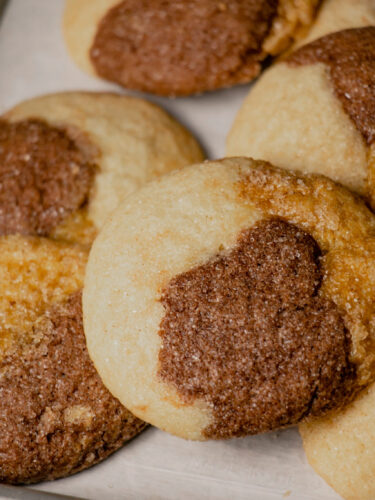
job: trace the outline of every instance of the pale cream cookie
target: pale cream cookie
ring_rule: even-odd
[[[91,357],[104,382],[111,392],[137,416],[173,434],[190,439],[218,439],[253,434],[293,424],[345,404],[359,388],[373,380],[375,375],[375,274],[375,218],[358,197],[324,177],[291,173],[251,159],[235,158],[192,166],[152,182],[128,198],[111,216],[93,245],[86,274],[83,301],[85,332]]]

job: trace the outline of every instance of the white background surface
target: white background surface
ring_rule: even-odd
[[[266,435],[224,442],[193,443],[181,440],[155,429],[149,429],[103,463],[73,477],[39,485],[37,489],[92,499],[110,500],[125,499],[154,500],[158,499],[273,500],[286,498],[290,500],[334,500],[339,498],[308,466],[297,430],[292,429]],[[118,90],[116,87],[87,76],[74,66],[64,48],[61,30],[63,0],[11,0],[0,25],[0,113],[24,99],[40,94],[64,90]],[[162,105],[196,134],[209,156],[214,159],[223,155],[225,138],[234,116],[248,90],[244,87],[236,88],[195,97],[171,100],[147,96],[152,100]]]

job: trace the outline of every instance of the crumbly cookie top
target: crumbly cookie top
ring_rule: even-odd
[[[160,326],[162,345],[159,355],[159,376],[166,382],[174,385],[182,398],[190,402],[196,398],[205,400],[213,410],[214,421],[203,433],[209,438],[225,438],[257,433],[296,423],[307,416],[317,415],[343,402],[349,393],[355,370],[349,361],[350,342],[340,311],[334,303],[318,293],[322,279],[319,261],[320,250],[316,242],[310,235],[293,225],[278,219],[265,219],[241,234],[236,247],[227,254],[218,256],[207,263],[175,277],[166,288],[161,300],[166,312]]]
[[[369,145],[375,141],[375,26],[355,29],[350,29],[328,35],[300,48],[296,52],[291,54],[287,60],[289,64],[294,66],[310,64],[321,62],[329,66],[330,75],[336,95],[340,100],[346,112],[350,117]]]
[[[95,167],[86,153],[82,151],[63,129],[53,127],[40,120],[34,119],[12,123],[0,119],[0,235],[19,233],[25,235],[47,235],[72,212],[80,208],[87,201],[94,176]]]

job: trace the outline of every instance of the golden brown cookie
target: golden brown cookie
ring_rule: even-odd
[[[64,34],[69,51],[78,65],[85,70],[126,87],[158,94],[172,96],[187,95],[230,86],[251,81],[260,73],[262,61],[269,55],[275,55],[284,50],[309,27],[314,18],[320,0],[238,0],[230,1],[202,0],[122,0],[67,0],[64,19]]]
[[[29,483],[66,476],[84,469],[102,460],[140,432],[146,424],[134,416],[105,388],[88,355],[83,330],[81,294],[89,247],[99,227],[120,199],[150,179],[202,157],[199,146],[188,133],[160,109],[141,100],[107,94],[66,93],[42,97],[22,103],[0,119],[0,416],[0,481],[11,483]]]
[[[114,395],[139,417],[176,435],[191,439],[228,438],[261,432],[296,423],[345,404],[359,387],[373,381],[375,373],[374,312],[375,218],[360,199],[325,177],[298,175],[246,158],[235,158],[188,167],[149,184],[133,195],[114,212],[93,245],[88,264],[83,299],[85,332],[90,354],[104,382]]]
[[[375,204],[375,56],[375,26],[338,32],[324,37],[302,47],[282,62],[269,69],[260,79],[249,94],[238,113],[227,140],[227,152],[229,156],[244,155],[273,162],[285,168],[324,174],[366,197]]]

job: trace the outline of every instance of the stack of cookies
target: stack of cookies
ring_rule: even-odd
[[[99,462],[151,424],[182,438],[197,440],[239,438],[299,424],[309,462],[345,499],[375,499],[374,462],[375,304],[375,210],[375,5],[373,0],[203,0],[67,0],[64,19],[65,40],[75,62],[87,71],[125,87],[170,97],[191,95],[251,81],[260,75],[237,115],[227,138],[227,158],[204,162],[204,154],[193,136],[161,109],[138,97],[75,92],[44,96],[21,103],[0,118],[0,245],[2,249],[0,319],[2,323],[0,370],[0,480],[7,483],[28,483],[70,475]]]

